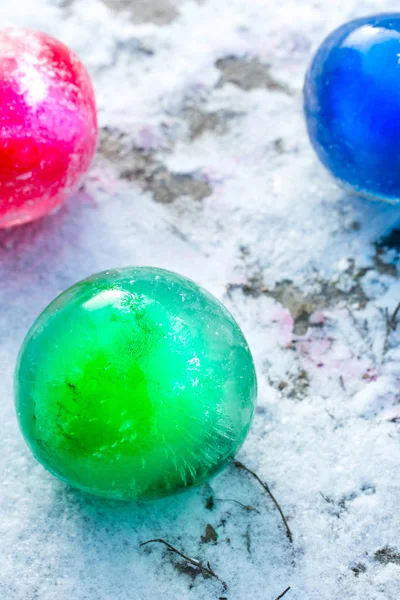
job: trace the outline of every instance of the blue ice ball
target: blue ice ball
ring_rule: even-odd
[[[320,159],[337,180],[357,193],[374,198],[387,200],[392,202],[400,200],[400,13],[375,15],[354,20],[343,25],[328,36],[318,50],[306,75],[304,91],[304,110],[310,139]]]

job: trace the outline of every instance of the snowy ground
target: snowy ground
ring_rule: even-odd
[[[301,91],[305,70],[313,52],[326,33],[349,18],[398,8],[398,2],[381,0],[180,0],[22,0],[0,4],[1,24],[36,27],[60,38],[79,54],[93,75],[98,100],[101,135],[98,156],[82,190],[56,214],[34,224],[0,234],[0,424],[0,596],[1,600],[219,600],[273,600],[290,585],[286,600],[398,600],[400,596],[399,444],[400,424],[400,321],[391,318],[400,298],[400,209],[347,195],[333,183],[317,161],[306,136],[301,109]],[[86,498],[51,477],[33,460],[19,433],[13,407],[12,376],[17,353],[28,326],[54,296],[79,279],[105,268],[139,264],[164,267],[194,278],[224,301],[241,324],[256,359],[259,381],[259,403],[252,431],[238,458],[268,482],[286,514],[295,540],[290,544],[277,510],[252,478],[232,466],[204,488],[166,501],[138,506],[111,506]],[[185,553],[210,565],[227,586],[196,572],[160,545],[138,546],[150,538],[164,538]],[[219,499],[235,499],[258,510],[250,510]]]

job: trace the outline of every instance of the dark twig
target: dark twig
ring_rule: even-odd
[[[239,461],[235,460],[234,463],[236,467],[245,471],[254,477],[261,485],[270,497],[273,502],[280,513],[281,517],[286,529],[286,533],[288,538],[291,543],[293,543],[293,538],[292,533],[286,519],[280,506],[278,502],[271,491],[267,483],[263,482],[260,478],[255,472],[251,470]]]
[[[287,592],[292,588],[290,586],[286,588],[275,600],[279,600],[285,596]]]
[[[165,545],[169,551],[173,552],[181,557],[189,563],[197,568],[205,575],[209,577],[214,578],[221,582],[225,591],[227,588],[226,584],[221,580],[213,570],[209,562],[207,562],[207,566],[205,566],[200,562],[195,559],[189,557],[184,554],[177,549],[168,542],[160,538],[155,538],[157,539],[152,539],[140,544],[140,548],[144,546],[151,543],[160,543]]]
[[[252,511],[259,513],[259,511],[255,508],[252,506],[243,504],[243,503],[235,499],[229,499],[215,498],[215,501],[225,502],[229,502],[234,503],[242,507],[249,512]]]
[[[327,409],[326,408],[324,409],[325,411],[332,420],[337,421],[336,417]]]
[[[320,491],[319,492],[320,494],[323,499],[328,503],[332,503],[332,500],[326,496]]]
[[[353,324],[361,339],[364,343],[367,343],[368,332],[362,330],[361,326],[354,313],[350,308],[349,306],[345,305],[344,308],[348,313],[351,319]],[[368,348],[369,350],[369,345]]]
[[[391,324],[391,320],[389,317],[389,312],[387,307],[385,307],[384,312],[386,325],[386,329],[384,342],[383,349],[383,355],[385,355],[388,349],[388,347],[389,339],[392,328]]]
[[[344,380],[342,375],[340,375],[339,379],[341,387],[342,387],[343,391],[346,391],[346,386],[345,388]]]
[[[395,330],[397,326],[396,318],[400,310],[400,301],[390,319],[389,323],[392,330]]]

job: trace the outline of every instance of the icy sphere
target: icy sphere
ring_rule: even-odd
[[[257,392],[256,376],[251,354],[245,339],[235,320],[218,300],[190,280],[168,271],[142,267],[109,271],[95,275],[75,285],[60,296],[41,314],[27,335],[20,353],[16,373],[16,408],[22,432],[34,455],[43,466],[59,478],[86,492],[111,499],[134,500],[166,496],[203,483],[227,464],[242,444],[251,424]]]
[[[89,76],[79,59],[66,47],[58,41],[45,34],[25,29],[2,29],[0,36],[0,228],[9,227],[36,219],[53,210],[76,190],[91,162],[95,151],[98,131],[94,93]]]
[[[382,14],[358,19],[345,24],[330,34],[320,47],[307,73],[304,91],[304,104],[306,120],[310,139],[321,161],[340,182],[357,193],[370,197],[394,202],[400,200],[400,13],[394,14]]]

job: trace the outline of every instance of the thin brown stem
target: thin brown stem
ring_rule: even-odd
[[[293,536],[289,526],[282,510],[278,502],[271,491],[267,483],[263,482],[260,478],[255,472],[251,470],[239,461],[235,460],[233,462],[236,467],[245,471],[255,478],[260,484],[268,494],[278,510],[281,516],[281,518],[285,526],[287,536],[290,542],[293,543]]]
[[[400,310],[400,301],[390,319],[390,326],[392,330],[395,330],[397,326],[396,318]]]
[[[259,511],[255,508],[252,506],[243,504],[243,503],[235,499],[231,499],[215,498],[215,501],[225,502],[229,502],[234,503],[240,506],[249,512],[252,511],[259,513]]]
[[[152,539],[140,544],[140,547],[144,546],[151,543],[160,543],[165,545],[169,551],[173,552],[181,557],[189,563],[197,568],[205,575],[209,577],[214,578],[221,582],[225,590],[226,589],[226,585],[217,575],[213,570],[209,562],[207,562],[207,566],[203,565],[201,562],[186,555],[173,546],[165,540],[160,538],[155,538],[157,539]]]
[[[389,316],[389,312],[387,307],[385,307],[384,312],[385,319],[386,325],[385,337],[383,347],[383,355],[385,355],[388,349],[389,342],[389,338],[392,330],[391,320]]]
[[[321,492],[319,492],[322,498],[328,503],[332,503],[332,500],[326,496],[320,491]]]
[[[292,588],[290,586],[286,588],[275,600],[279,600],[285,596],[287,592]]]

